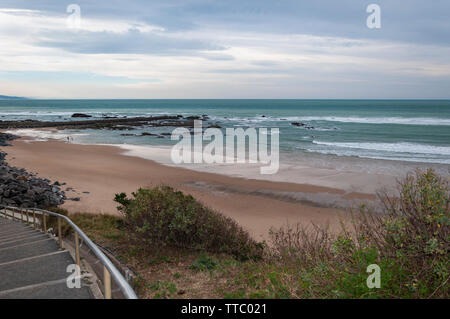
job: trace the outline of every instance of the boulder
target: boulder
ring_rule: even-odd
[[[70,117],[75,118],[90,118],[93,116],[85,114],[81,113],[75,113]]]

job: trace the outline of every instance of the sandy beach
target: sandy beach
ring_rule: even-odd
[[[374,199],[374,195],[365,193],[349,192],[341,189],[303,184],[240,178],[162,165],[154,161],[138,157],[125,155],[123,150],[114,146],[69,144],[61,141],[52,140],[44,141],[33,141],[27,138],[22,138],[13,142],[11,147],[1,148],[8,153],[7,160],[11,165],[24,168],[44,178],[65,183],[62,189],[73,188],[65,193],[68,198],[80,197],[79,201],[67,200],[63,206],[71,212],[87,212],[97,214],[118,214],[116,204],[113,200],[115,194],[121,192],[131,193],[140,187],[150,187],[160,185],[168,185],[190,194],[207,205],[233,218],[249,231],[255,238],[266,239],[270,228],[280,226],[287,223],[304,223],[329,224],[333,227],[337,227],[340,216],[345,216],[344,208],[356,205],[362,201]]]

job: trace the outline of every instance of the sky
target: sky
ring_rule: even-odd
[[[67,1],[57,0],[0,0],[0,94],[36,98],[174,98],[297,98],[312,99],[435,98],[450,99],[450,0],[421,1],[417,0],[260,0],[256,1],[238,0],[190,0],[178,1],[126,0]],[[373,12],[366,12],[369,4],[377,4],[380,9],[380,28],[368,28],[367,19]]]

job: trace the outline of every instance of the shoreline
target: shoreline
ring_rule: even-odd
[[[88,145],[109,146],[121,149],[123,155],[150,160],[171,167],[180,167],[196,171],[240,178],[321,186],[343,190],[348,193],[360,193],[368,195],[376,194],[379,190],[384,189],[390,192],[395,190],[397,181],[416,169],[425,169],[432,168],[442,176],[450,176],[450,165],[442,164],[365,158],[349,156],[328,155],[312,153],[280,153],[280,166],[277,174],[260,175],[260,168],[266,164],[224,164],[184,164],[174,164],[171,159],[171,145],[164,144],[90,143],[83,139],[90,133],[75,132],[67,132],[53,128],[19,130],[6,130],[6,132],[21,136],[34,141],[58,140],[64,142],[69,135],[73,143],[80,145]]]
[[[234,219],[247,230],[258,240],[267,239],[271,227],[280,227],[287,223],[294,224],[298,222],[302,223],[329,224],[331,228],[339,227],[339,218],[346,215],[343,207],[356,206],[363,200],[372,200],[375,196],[356,192],[349,193],[341,189],[312,185],[241,178],[163,165],[151,160],[125,155],[119,147],[100,145],[90,145],[70,144],[59,141],[34,141],[23,138],[11,142],[12,146],[2,149],[8,153],[7,160],[10,164],[23,168],[54,181],[65,182],[64,190],[71,187],[76,191],[66,191],[67,198],[79,197],[80,201],[67,201],[61,206],[71,212],[86,212],[96,214],[118,214],[113,198],[116,193],[125,192],[129,194],[141,187],[153,187],[159,185],[168,185],[190,194],[206,205]]]

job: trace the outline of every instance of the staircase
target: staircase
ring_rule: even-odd
[[[68,251],[60,249],[57,242],[46,234],[20,222],[0,217],[0,299],[89,299],[94,298],[89,288],[82,285],[81,288],[68,288],[66,281],[71,272],[66,272],[67,266],[75,263]]]

